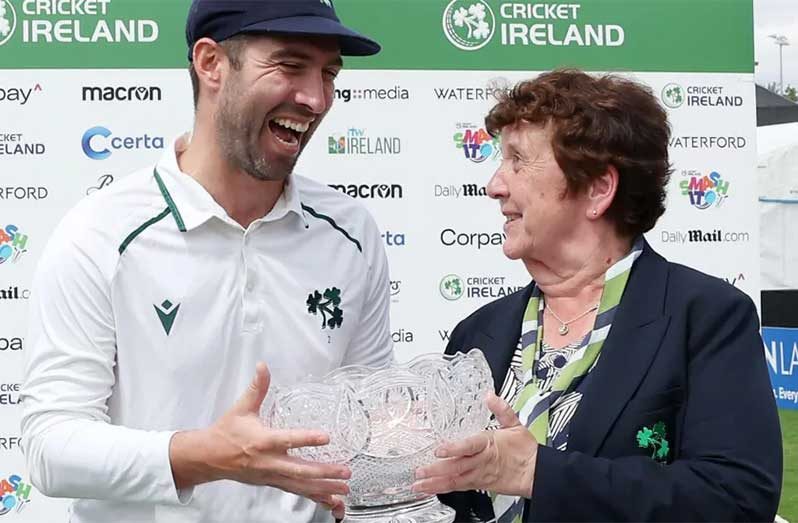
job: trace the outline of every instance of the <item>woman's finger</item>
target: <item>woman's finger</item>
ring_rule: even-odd
[[[490,443],[490,439],[486,431],[458,441],[452,442],[447,442],[438,447],[434,455],[439,458],[449,458],[473,456],[487,449]]]
[[[417,480],[439,476],[456,476],[463,475],[476,468],[484,467],[486,461],[481,453],[475,456],[438,460],[426,466],[418,468],[415,475]]]
[[[418,492],[428,494],[443,494],[458,491],[464,491],[478,489],[485,487],[481,480],[484,475],[479,468],[474,468],[462,475],[454,476],[441,476],[433,477],[417,481],[412,487],[413,492]]]
[[[486,403],[490,411],[492,412],[502,428],[510,428],[521,425],[520,421],[517,415],[510,405],[504,400],[493,393],[491,393],[486,400]]]

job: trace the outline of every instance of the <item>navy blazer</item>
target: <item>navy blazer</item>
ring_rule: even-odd
[[[633,269],[607,340],[585,386],[583,399],[571,422],[567,452],[562,452],[539,446],[531,500],[527,501],[524,521],[772,521],[779,502],[782,474],[782,446],[776,407],[768,375],[755,307],[746,295],[724,281],[665,260],[646,244]],[[532,290],[531,286],[484,306],[457,325],[445,352],[466,351],[476,347],[483,350],[490,365],[498,394],[518,342],[523,314]],[[457,521],[486,521],[494,516],[488,497],[473,491],[439,496],[443,502],[457,510]],[[666,466],[651,459],[651,450],[640,448],[635,437],[639,429],[664,421],[671,450]]]

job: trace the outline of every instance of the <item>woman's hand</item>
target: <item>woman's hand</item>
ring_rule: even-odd
[[[443,458],[427,466],[417,469],[413,491],[434,494],[481,489],[500,494],[531,497],[538,444],[527,428],[523,426],[509,404],[492,393],[485,402],[502,427],[498,430],[486,431],[460,441],[445,443],[436,450],[436,457]]]

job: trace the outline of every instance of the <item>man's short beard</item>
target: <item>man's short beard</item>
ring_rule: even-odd
[[[243,99],[243,94],[237,81],[232,79],[225,84],[220,97],[220,103],[214,118],[218,142],[223,156],[230,165],[245,172],[257,180],[266,181],[281,181],[286,179],[292,172],[297,160],[298,156],[285,163],[269,162],[262,151],[260,143],[262,128],[254,129],[250,128],[251,119],[248,115],[257,114],[246,105],[236,106],[237,100]]]

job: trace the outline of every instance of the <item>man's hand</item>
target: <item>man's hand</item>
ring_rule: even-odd
[[[531,497],[538,445],[537,441],[521,423],[510,405],[492,393],[485,402],[500,424],[501,430],[485,431],[460,441],[443,444],[436,451],[436,457],[443,458],[416,471],[416,482],[413,486],[413,491],[434,494],[480,489],[501,494]]]
[[[345,503],[343,499],[337,496],[332,496],[327,498],[321,498],[311,497],[312,500],[322,505],[327,509],[330,510],[334,518],[341,521],[345,516]]]
[[[180,489],[215,480],[228,479],[249,484],[271,486],[309,498],[339,512],[344,503],[333,495],[348,495],[349,489],[344,481],[351,476],[350,470],[344,465],[314,463],[289,455],[288,449],[309,446],[320,446],[329,443],[329,436],[323,432],[308,430],[279,430],[266,427],[259,416],[260,408],[269,388],[270,377],[266,364],[260,363],[256,366],[256,375],[248,389],[228,412],[207,429],[175,433],[170,445],[170,460],[176,487]]]

